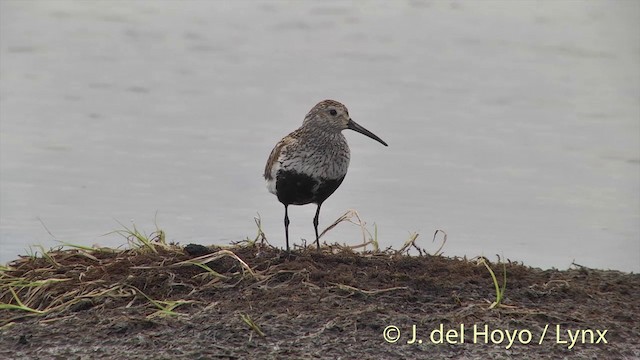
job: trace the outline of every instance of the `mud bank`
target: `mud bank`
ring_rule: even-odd
[[[51,251],[46,256],[18,258],[2,270],[0,300],[5,307],[0,312],[0,357],[10,359],[167,359],[320,358],[343,359],[441,358],[640,358],[640,275],[578,267],[567,270],[543,270],[512,263],[490,263],[500,284],[506,269],[507,284],[502,305],[489,309],[497,294],[489,271],[479,261],[438,256],[409,256],[390,251],[375,253],[356,253],[341,247],[325,247],[322,252],[299,250],[290,255],[272,247],[255,245],[215,248],[159,244],[132,250],[82,249]]]

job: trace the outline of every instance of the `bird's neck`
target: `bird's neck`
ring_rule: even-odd
[[[311,128],[305,128],[303,125],[299,130],[303,137],[307,138],[310,145],[312,144],[316,144],[333,143],[338,144],[345,143],[346,145],[346,140],[342,132],[338,131],[337,132],[333,129],[326,129],[317,127]]]

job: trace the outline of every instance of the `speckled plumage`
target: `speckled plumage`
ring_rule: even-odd
[[[279,200],[285,207],[285,231],[287,246],[289,252],[288,231],[288,205],[303,205],[311,203],[317,204],[317,210],[314,219],[314,227],[318,249],[320,248],[317,227],[320,208],[323,202],[339,187],[347,173],[350,159],[350,150],[344,136],[341,131],[345,129],[352,129],[372,138],[387,146],[387,144],[375,135],[353,121],[349,116],[347,108],[342,104],[333,100],[325,100],[313,107],[305,117],[302,126],[285,137],[276,144],[269,157],[263,175],[266,181],[268,190],[277,196]]]

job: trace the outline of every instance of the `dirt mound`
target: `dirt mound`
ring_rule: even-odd
[[[500,287],[505,269],[507,284],[502,302],[489,309],[497,297],[491,274],[481,261],[433,256],[406,256],[396,252],[356,253],[340,246],[325,247],[322,252],[302,250],[289,254],[271,247],[258,245],[217,248],[152,244],[131,250],[83,249],[51,251],[40,257],[23,257],[1,270],[0,285],[0,358],[154,358],[158,359],[227,358],[477,358],[545,357],[632,358],[640,357],[640,275],[579,267],[567,271],[535,269],[512,263],[486,263],[495,274]]]

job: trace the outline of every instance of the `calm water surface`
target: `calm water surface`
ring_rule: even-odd
[[[117,221],[151,232],[155,220],[173,241],[225,244],[255,235],[254,217],[259,213],[270,243],[284,247],[283,206],[266,190],[261,176],[269,151],[282,136],[298,127],[307,111],[319,100],[333,98],[347,104],[354,119],[389,143],[388,149],[356,132],[346,132],[352,151],[351,169],[341,188],[324,204],[320,227],[328,225],[349,208],[357,209],[371,230],[376,223],[381,246],[399,247],[414,230],[421,234],[423,248],[435,251],[431,236],[437,228],[448,232],[445,255],[498,255],[534,266],[566,268],[573,262],[592,267],[640,272],[640,3],[633,1],[581,2],[442,2],[438,1],[348,2],[337,1],[285,2],[117,2],[0,1],[0,263],[10,260],[33,244],[56,245],[43,223],[58,240],[87,245],[121,245],[123,238],[104,234],[121,227]],[[290,209],[292,239],[313,239],[313,206]],[[356,244],[360,238],[358,226],[343,224],[327,234],[326,240]]]

